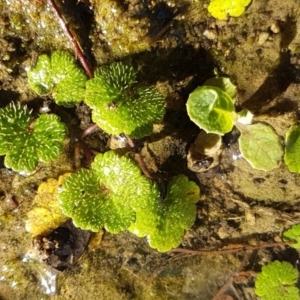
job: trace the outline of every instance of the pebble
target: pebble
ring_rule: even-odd
[[[280,28],[278,24],[279,23],[273,23],[270,28],[271,31],[276,34],[280,32]]]
[[[216,35],[213,31],[209,30],[205,30],[203,33],[204,37],[205,35],[207,39],[212,40],[216,38]]]
[[[262,45],[267,41],[269,37],[269,33],[267,32],[263,32],[259,34],[258,41],[258,45]]]

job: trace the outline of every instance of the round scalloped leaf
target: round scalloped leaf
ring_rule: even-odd
[[[299,289],[295,286],[298,278],[298,272],[289,262],[284,262],[274,261],[265,266],[262,267],[262,271],[259,275],[258,273],[255,284],[255,291],[256,295],[260,297],[261,300],[299,300]]]
[[[189,96],[187,103],[187,111],[190,118],[193,122],[203,129],[208,133],[214,133],[222,135],[232,130],[234,123],[234,107],[232,98],[226,93],[219,88],[214,86],[202,86],[195,89]]]
[[[161,252],[166,252],[176,247],[180,244],[185,230],[190,228],[194,222],[196,214],[196,207],[195,203],[199,200],[200,191],[198,186],[193,182],[189,181],[187,177],[183,175],[179,175],[172,179],[168,186],[168,191],[165,199],[160,199],[157,188],[153,187],[151,195],[146,202],[140,202],[135,204],[134,208],[136,212],[136,221],[129,229],[130,231],[139,236],[148,236],[148,240],[151,247],[154,248]]]
[[[269,171],[277,167],[280,163],[282,158],[283,152],[279,137],[272,127],[268,125],[261,123],[250,125],[245,125],[238,123],[236,125],[241,132],[241,135],[239,139],[239,145],[242,157],[255,169],[266,171]]]
[[[29,211],[27,215],[27,219],[25,223],[26,230],[34,236],[45,234],[54,229],[55,229],[68,220],[68,218],[63,214],[61,209],[58,203],[58,187],[62,184],[65,179],[71,173],[66,173],[57,180],[51,178],[41,184],[40,185],[37,191],[37,193],[34,199],[34,208]]]
[[[53,81],[51,71],[51,63],[50,58],[47,54],[43,54],[38,57],[38,58],[34,67],[27,72],[28,80],[29,87],[39,95],[43,95],[49,93],[53,86]]]
[[[294,125],[290,127],[286,133],[285,142],[286,144],[284,158],[285,163],[290,171],[292,172],[296,172],[300,173],[300,125]]]
[[[211,0],[211,1],[208,7],[208,10],[214,18],[216,18],[220,20],[225,20],[228,14],[234,17],[238,17],[245,11],[246,7],[250,4],[251,0],[238,0],[234,1],[230,0]]]
[[[164,113],[164,100],[162,96],[156,89],[151,87],[135,89],[132,86],[135,81],[135,73],[132,67],[127,66],[121,63],[114,63],[110,65],[99,69],[95,73],[95,78],[88,80],[86,87],[86,96],[85,100],[86,104],[92,108],[92,119],[98,126],[108,133],[117,135],[123,133],[133,138],[139,138],[151,134],[153,129],[153,124],[161,121]]]
[[[30,112],[26,106],[22,106],[19,104],[10,103],[7,107],[0,109],[0,155],[6,155],[4,162],[7,168],[11,168],[15,171],[29,173],[33,171],[39,161],[48,162],[58,157],[62,150],[62,146],[61,144],[65,137],[66,126],[58,120],[60,118],[55,115],[41,115],[35,122],[31,124],[30,119]]]
[[[292,247],[296,249],[300,249],[300,224],[296,224],[289,229],[287,231],[283,232],[283,240],[287,242],[294,242],[294,244],[291,244],[290,247]]]
[[[31,111],[26,106],[22,106],[18,104],[10,103],[9,105],[1,109],[0,110],[0,155],[4,155],[11,149],[13,144],[19,141],[21,137],[19,137],[20,133],[26,131],[28,127],[30,120],[30,115]]]
[[[110,232],[117,233],[128,228],[135,221],[135,213],[131,206],[132,202],[144,201],[143,198],[149,198],[151,184],[148,179],[142,176],[140,170],[132,161],[125,157],[120,157],[112,151],[102,154],[98,154],[92,164],[92,170],[82,170],[70,176],[63,185],[63,190],[59,195],[62,209],[65,214],[73,219],[75,225],[83,229],[89,229],[93,231],[98,231],[103,227]]]
[[[160,193],[158,188],[156,184],[151,187],[150,194],[148,198],[143,198],[143,201],[135,202],[131,204],[133,208],[136,213],[136,217],[135,222],[128,228],[131,232],[139,237],[144,237],[149,235],[153,233],[156,229],[158,221],[162,213],[160,203],[161,199],[160,198]]]
[[[30,88],[40,95],[43,95],[52,92],[52,95],[55,101],[58,105],[62,105],[66,107],[70,107],[82,101],[85,93],[85,89],[86,77],[84,73],[76,64],[76,62],[72,55],[66,52],[60,51],[54,51],[49,58],[46,54],[39,56],[35,67],[28,71],[28,80]]]
[[[49,162],[55,159],[59,156],[63,149],[62,142],[65,137],[66,128],[65,124],[60,122],[60,118],[56,115],[50,114],[43,114],[35,121],[34,125],[33,134],[36,141],[36,152],[39,160],[45,162]]]

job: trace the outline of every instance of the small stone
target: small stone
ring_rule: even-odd
[[[278,24],[279,23],[273,23],[270,28],[271,31],[276,34],[280,32],[280,28]]]
[[[213,31],[209,30],[205,30],[203,33],[204,37],[205,35],[207,39],[211,40],[216,39],[216,35]]]
[[[258,38],[258,45],[262,45],[267,41],[269,37],[269,33],[265,32],[264,32],[260,33],[260,34]]]

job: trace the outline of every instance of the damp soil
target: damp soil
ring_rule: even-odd
[[[149,170],[167,183],[173,175],[184,174],[200,186],[201,195],[197,204],[197,215],[194,225],[185,234],[180,249],[203,250],[207,252],[176,252],[160,253],[150,248],[145,239],[140,239],[127,232],[115,235],[106,232],[96,235],[89,232],[78,232],[70,224],[58,229],[49,236],[34,240],[25,230],[24,222],[40,183],[80,167],[89,167],[90,161],[84,150],[87,146],[94,154],[123,146],[116,137],[111,137],[99,129],[81,140],[81,133],[92,124],[90,110],[83,104],[70,108],[59,107],[53,103],[50,95],[40,97],[30,90],[27,83],[26,69],[30,67],[36,54],[62,49],[74,53],[73,49],[47,1],[41,0],[5,0],[0,2],[0,108],[13,101],[28,105],[36,117],[45,105],[66,123],[69,131],[61,157],[50,164],[39,164],[35,173],[25,177],[4,167],[4,156],[0,158],[0,300],[15,299],[186,299],[257,299],[254,292],[255,276],[265,264],[276,259],[288,261],[296,265],[298,253],[287,246],[273,246],[281,241],[282,231],[300,222],[300,174],[290,173],[283,163],[276,169],[266,172],[253,169],[240,155],[237,141],[239,132],[235,129],[224,137],[222,149],[214,163],[210,159],[192,160],[187,153],[201,130],[188,119],[185,106],[189,93],[217,73],[229,77],[236,84],[238,91],[236,109],[247,108],[255,114],[254,121],[261,121],[271,125],[282,138],[290,125],[298,123],[300,94],[300,8],[297,0],[280,0],[253,1],[239,18],[230,17],[223,21],[212,18],[207,11],[208,1],[152,1],[130,0],[57,1],[58,7],[76,38],[80,43],[87,60],[94,67],[120,60],[133,65],[138,71],[138,80],[141,84],[156,86],[166,99],[166,112],[162,123],[155,126],[153,134],[138,141],[139,150]],[[259,247],[268,243],[271,247]]]

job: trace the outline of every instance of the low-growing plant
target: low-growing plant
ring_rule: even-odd
[[[293,242],[290,246],[296,249],[300,249],[300,224],[295,224],[297,225],[294,225],[289,229],[283,232],[283,240],[287,242]]]
[[[76,64],[74,59],[69,53],[62,51],[54,51],[50,56],[43,54],[38,57],[36,64],[32,69],[28,70],[28,79],[29,85],[34,91],[40,95],[51,93],[54,100],[58,105],[69,107],[79,103],[83,100],[92,110],[92,119],[98,126],[109,134],[113,134],[117,135],[123,133],[132,138],[140,138],[151,134],[153,130],[153,124],[161,122],[164,114],[164,98],[155,87],[136,87],[136,72],[132,67],[121,62],[116,62],[109,65],[98,68],[95,72],[95,77],[88,80],[83,71]]]
[[[299,289],[295,286],[298,278],[298,272],[290,263],[283,261],[285,262],[274,261],[262,267],[262,272],[258,274],[255,283],[255,291],[256,295],[260,297],[261,300],[299,300]]]
[[[268,171],[274,169],[280,164],[283,154],[283,148],[281,144],[280,139],[273,128],[269,125],[261,123],[251,124],[252,120],[251,114],[246,111],[239,113],[235,113],[234,102],[232,97],[235,93],[233,86],[229,83],[227,78],[219,78],[209,80],[204,84],[209,84],[197,88],[191,93],[187,102],[187,112],[193,122],[208,133],[213,133],[223,135],[231,131],[234,125],[240,130],[241,136],[238,141],[239,143],[241,154],[246,161],[253,167],[260,170]]]
[[[43,95],[51,93],[54,100],[57,104],[67,107],[71,107],[83,101],[85,92],[86,76],[81,68],[77,66],[76,62],[73,56],[67,52],[63,51],[53,51],[50,56],[45,54],[40,55],[38,58],[35,66],[27,71],[29,87],[39,95]]]
[[[55,159],[59,156],[63,149],[62,142],[65,138],[66,130],[65,124],[60,121],[59,117],[53,114],[42,114],[35,120],[31,120],[31,112],[26,105],[15,104],[12,102],[7,106],[1,109],[0,110],[0,155],[6,155],[5,158],[4,163],[6,167],[18,172],[27,173],[31,173],[35,168],[39,161],[48,163]]]
[[[232,99],[227,93],[223,91],[219,88],[214,86],[200,86],[193,91],[190,95],[187,104],[187,111],[189,116],[191,120],[204,130],[209,133],[214,133],[222,135],[232,130],[234,123],[234,104]]]
[[[97,155],[89,170],[83,169],[69,176],[62,185],[62,190],[59,195],[60,205],[65,215],[72,218],[75,225],[83,229],[88,229],[96,232],[104,228],[113,234],[128,229],[139,237],[148,237],[150,246],[164,252],[179,245],[185,229],[189,228],[195,220],[196,210],[195,204],[199,198],[199,187],[182,175],[175,177],[169,184],[166,199],[161,199],[158,186],[142,175],[139,168],[127,157],[119,155],[112,151]]]
[[[108,133],[117,135],[123,133],[132,138],[140,138],[151,134],[153,130],[153,124],[161,121],[164,114],[164,98],[154,87],[135,87],[136,79],[136,73],[133,68],[120,62],[117,62],[110,65],[98,68],[95,72],[95,77],[87,81],[86,88],[86,94],[85,101],[88,106],[92,108],[92,119],[98,126]]]
[[[187,177],[183,175],[179,175],[171,179],[168,186],[166,197],[162,200],[157,187],[155,185],[152,189],[151,197],[142,199],[145,201],[138,203],[133,203],[133,207],[136,213],[136,220],[128,229],[139,237],[145,237],[146,235],[150,246],[161,252],[165,252],[178,246],[181,242],[184,231],[190,228],[195,221],[196,209],[195,203],[198,201],[200,192],[199,187],[193,182],[189,181]]]

